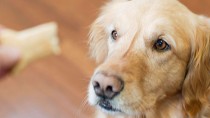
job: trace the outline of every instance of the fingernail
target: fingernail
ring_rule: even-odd
[[[12,57],[10,58],[16,58],[17,60],[20,56],[20,52],[19,49],[11,47],[3,47],[5,48],[5,52],[7,52],[8,56]]]
[[[5,67],[10,66],[11,66],[15,64],[20,59],[20,55],[21,55],[19,50],[17,48],[2,46],[0,46],[0,59],[2,63],[0,64],[3,66],[7,66]]]

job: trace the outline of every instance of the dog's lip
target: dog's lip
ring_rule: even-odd
[[[100,100],[98,103],[99,106],[103,109],[107,111],[116,112],[123,112],[121,110],[114,107],[113,108],[113,104],[112,106],[111,103],[107,100]]]

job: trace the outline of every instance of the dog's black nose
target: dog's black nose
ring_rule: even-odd
[[[124,86],[124,82],[117,76],[111,75],[111,76],[103,74],[104,73],[99,73],[95,75],[92,81],[92,84],[94,88],[96,95],[100,97],[110,99],[114,98],[117,94],[121,92]]]

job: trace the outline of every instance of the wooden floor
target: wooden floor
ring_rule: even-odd
[[[105,1],[99,0],[0,0],[0,23],[8,27],[19,30],[50,21],[56,21],[59,25],[59,34],[61,41],[62,54],[59,56],[53,56],[38,61],[28,66],[25,70],[15,77],[8,76],[0,79],[0,118],[92,118],[92,112],[86,103],[86,97],[88,82],[94,68],[94,64],[88,57],[87,46],[86,46],[88,30],[89,26],[96,16],[99,8]],[[210,0],[180,0],[185,4],[193,11],[200,14],[210,15]]]

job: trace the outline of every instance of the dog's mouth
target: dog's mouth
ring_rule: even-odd
[[[113,104],[112,106],[111,103],[107,100],[100,100],[98,103],[98,104],[100,107],[101,108],[104,110],[106,110],[108,112],[112,112],[121,113],[122,111],[121,110],[114,107],[113,108]]]

